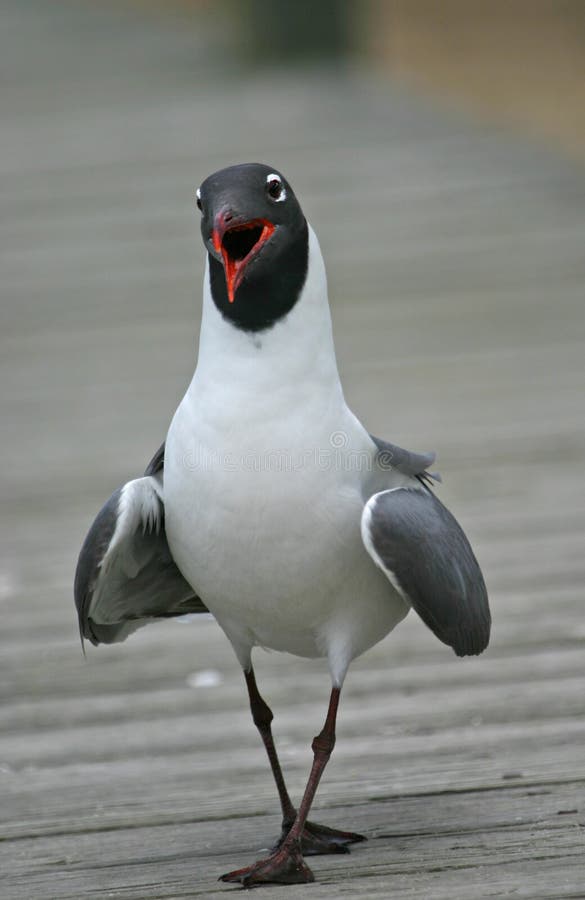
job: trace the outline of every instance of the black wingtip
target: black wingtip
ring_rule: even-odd
[[[487,619],[482,625],[473,629],[458,629],[456,633],[449,635],[448,642],[458,657],[477,656],[483,653],[487,648],[489,644],[491,627],[491,619]]]
[[[485,646],[480,648],[468,648],[454,647],[453,649],[455,653],[458,658],[462,658],[475,656],[476,657],[482,654],[486,648]]]
[[[165,442],[163,442],[150,461],[144,472],[145,476],[153,475],[163,470],[164,466]]]

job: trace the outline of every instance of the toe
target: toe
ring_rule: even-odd
[[[311,822],[306,822],[301,841],[301,848],[304,855],[336,854],[343,853],[350,853],[350,844],[361,842],[366,840],[365,836],[357,833],[330,828]]]
[[[218,880],[224,882],[239,883],[243,883],[243,880],[250,871],[251,867],[247,867],[240,869],[231,871],[220,876]]]

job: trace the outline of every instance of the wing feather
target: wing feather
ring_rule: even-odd
[[[440,640],[452,647],[457,655],[477,655],[485,649],[489,641],[491,621],[487,593],[482,573],[465,534],[453,516],[430,491],[422,487],[389,489],[373,495],[365,506],[362,518],[362,535],[366,548],[376,563],[385,573],[392,584],[411,605]]]
[[[435,452],[419,453],[407,450],[373,435],[370,436],[377,448],[377,463],[383,469],[395,469],[402,474],[415,477],[423,483],[431,484],[432,480],[440,482],[441,478],[440,473],[427,471],[430,466],[434,464],[436,457]]]
[[[170,552],[164,526],[164,508],[160,481],[153,473],[131,481],[114,492],[98,514],[88,533],[81,550],[75,575],[74,592],[81,636],[94,644],[118,642],[125,639],[132,631],[154,619],[208,611],[206,607],[179,571]],[[157,463],[159,452],[147,470],[158,472],[162,467],[162,456]]]

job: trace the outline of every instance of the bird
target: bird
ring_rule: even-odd
[[[334,747],[340,694],[351,661],[388,635],[412,608],[437,637],[459,656],[478,655],[488,646],[491,622],[487,591],[480,567],[460,525],[435,494],[434,453],[416,453],[371,435],[345,403],[336,360],[324,262],[317,238],[288,180],[274,166],[246,162],[221,169],[207,177],[195,192],[206,259],[198,359],[193,378],[171,421],[166,439],[143,472],[116,490],[97,515],[82,546],[73,584],[81,637],[95,645],[119,642],[146,623],[187,614],[211,613],[230,642],[244,674],[252,717],[267,751],[282,811],[282,833],[268,856],[220,876],[223,881],[244,885],[309,883],[315,879],[305,857],[321,853],[345,853],[366,836],[320,825],[307,818],[319,783]],[[312,741],[313,763],[300,804],[294,805],[288,792],[272,734],[273,713],[259,691],[251,656],[255,647],[326,660],[332,685],[323,728]]]

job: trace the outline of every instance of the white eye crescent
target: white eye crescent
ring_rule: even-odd
[[[284,187],[281,177],[275,173],[271,173],[267,176],[266,181],[267,191],[272,200],[276,202],[283,202],[286,198],[286,190]]]
[[[200,210],[202,209],[201,198],[201,193],[199,187],[196,191],[196,202],[197,206]]]

